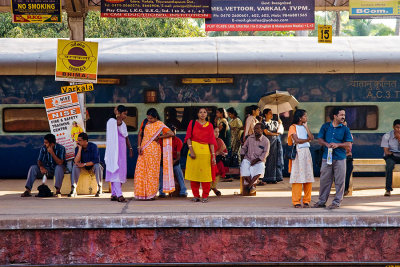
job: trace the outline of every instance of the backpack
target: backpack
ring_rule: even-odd
[[[53,194],[48,186],[44,184],[41,185],[37,188],[39,192],[36,196],[37,197],[53,197]]]

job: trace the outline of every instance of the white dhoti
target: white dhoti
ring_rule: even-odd
[[[240,173],[242,177],[250,176],[252,178],[258,175],[260,175],[261,179],[264,175],[265,169],[265,163],[263,162],[259,162],[256,164],[252,166],[251,165],[250,161],[246,159],[244,159],[241,164],[240,169]],[[245,178],[244,180],[244,185],[247,185],[248,183]]]

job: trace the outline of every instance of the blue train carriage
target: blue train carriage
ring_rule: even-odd
[[[132,144],[136,145],[138,128],[148,108],[155,106],[165,121],[170,121],[179,125],[178,136],[183,139],[187,125],[196,106],[207,106],[211,116],[218,107],[235,107],[243,121],[246,107],[257,103],[260,97],[268,92],[276,90],[287,90],[300,101],[299,107],[308,110],[310,130],[316,135],[322,123],[326,121],[330,110],[334,106],[345,106],[347,110],[347,120],[355,139],[353,153],[355,158],[381,158],[383,152],[379,145],[382,134],[390,130],[394,119],[398,117],[397,107],[400,95],[399,37],[369,37],[335,38],[333,45],[318,44],[314,38],[239,37],[229,38],[216,38],[124,39],[106,39],[90,40],[99,42],[99,77],[103,79],[96,85],[93,92],[86,93],[87,111],[87,130],[91,139],[104,140],[106,121],[111,114],[116,103],[122,103],[129,107],[128,127]],[[24,178],[30,165],[36,161],[43,135],[49,130],[42,97],[58,93],[65,82],[54,82],[57,39],[0,39],[0,95],[1,99],[0,156],[2,167],[0,178]],[[292,113],[279,114],[287,129],[291,123]],[[312,148],[317,176],[319,146],[315,143]],[[133,178],[136,156],[129,160],[128,176]]]

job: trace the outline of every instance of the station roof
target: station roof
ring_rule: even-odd
[[[335,37],[332,44],[318,44],[316,38],[304,37],[202,37],[197,38],[150,38],[90,39],[86,40],[99,42],[99,75],[170,74],[268,74],[303,73],[400,73],[400,37]],[[57,39],[16,39],[0,38],[0,75],[55,75]]]

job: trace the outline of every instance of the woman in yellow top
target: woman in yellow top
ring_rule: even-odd
[[[204,203],[208,202],[208,197],[210,190],[211,182],[215,180],[216,164],[215,151],[216,141],[212,124],[207,121],[208,114],[206,108],[200,108],[197,114],[197,120],[192,120],[189,124],[184,142],[186,142],[189,148],[189,152],[187,158],[185,175],[185,179],[191,181],[191,187],[194,197],[191,201],[200,202],[199,188],[201,183],[203,189],[202,196],[202,202]]]
[[[71,136],[72,140],[76,142],[78,139],[78,135],[83,132],[83,130],[78,124],[75,120],[74,122],[73,120],[71,132]]]

